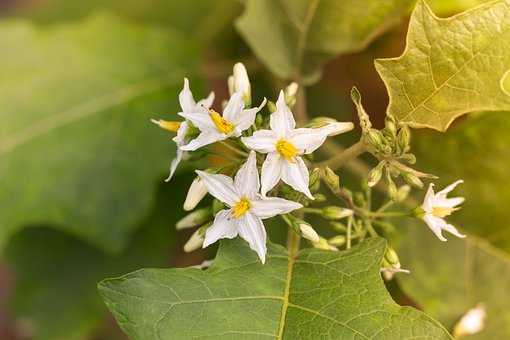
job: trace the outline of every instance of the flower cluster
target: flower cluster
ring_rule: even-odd
[[[264,98],[259,106],[252,108],[251,85],[245,67],[239,62],[228,80],[230,96],[219,111],[213,110],[214,93],[199,101],[195,101],[187,78],[179,95],[182,121],[151,120],[162,128],[177,133],[173,140],[177,147],[176,157],[172,160],[167,181],[171,179],[181,161],[186,159],[204,161],[204,155],[214,155],[225,160],[220,166],[196,171],[197,176],[191,185],[184,203],[184,210],[192,211],[208,193],[215,198],[209,207],[197,209],[178,222],[177,229],[200,226],[185,246],[186,251],[208,246],[223,238],[230,239],[239,236],[244,239],[264,263],[266,256],[266,232],[263,220],[280,215],[291,231],[301,235],[317,248],[334,251],[360,241],[367,237],[384,234],[393,227],[385,219],[399,213],[386,211],[391,205],[405,200],[411,188],[407,185],[397,188],[392,178],[400,175],[409,183],[421,187],[420,177],[433,177],[404,166],[401,161],[412,163],[413,155],[409,153],[409,129],[390,118],[386,120],[386,127],[382,132],[373,128],[361,104],[361,98],[357,90],[353,89],[353,99],[358,109],[363,136],[354,149],[343,152],[327,161],[315,163],[312,154],[330,137],[353,130],[353,122],[338,122],[330,118],[316,118],[306,125],[298,128],[292,111],[299,88],[294,82],[280,92],[275,103]],[[446,241],[441,232],[445,230],[459,237],[465,237],[444,220],[463,202],[463,198],[446,198],[447,194],[454,189],[460,180],[435,194],[431,183],[422,205],[414,210],[414,216],[423,219],[440,240]],[[355,193],[340,185],[340,179],[329,166],[339,167],[350,156],[368,152],[380,161],[365,180],[363,192]],[[372,212],[370,190],[379,182],[384,168],[387,173],[387,181],[390,200]],[[388,275],[398,272],[409,272],[401,268],[397,253],[389,246],[381,270]],[[322,237],[304,217],[314,214],[327,221],[336,236]],[[319,192],[321,180],[343,204],[323,206],[327,196]],[[411,215],[409,210],[400,216]]]

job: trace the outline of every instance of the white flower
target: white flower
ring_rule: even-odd
[[[178,166],[186,153],[180,148],[186,144],[186,136],[190,125],[188,121],[178,122],[172,122],[161,120],[157,120],[151,119],[151,121],[166,130],[177,132],[176,136],[172,139],[177,144],[176,157],[171,161],[169,175],[165,181],[170,181],[174,174]],[[208,115],[207,109],[211,108],[214,98],[214,94],[212,91],[207,98],[201,100],[197,103],[194,99],[193,95],[189,87],[189,82],[186,77],[184,80],[184,85],[179,95],[179,100],[182,112]]]
[[[309,190],[309,173],[308,169],[300,155],[311,153],[323,144],[328,135],[334,132],[338,132],[338,125],[334,129],[328,125],[321,128],[295,128],[296,124],[292,113],[286,104],[283,91],[281,91],[276,104],[277,109],[270,117],[270,124],[271,130],[258,130],[250,137],[243,137],[242,140],[247,147],[261,153],[268,153],[262,168],[261,180],[262,186],[262,195],[266,195],[278,182],[281,179],[296,190],[301,192],[311,199],[314,199]],[[353,127],[351,122],[344,126],[343,132],[350,131]]]
[[[466,236],[462,234],[452,225],[447,223],[444,218],[460,208],[456,208],[456,206],[464,202],[464,198],[461,197],[447,198],[447,194],[453,190],[459,184],[463,182],[462,180],[458,180],[444,189],[434,194],[434,184],[431,183],[425,196],[424,201],[421,207],[423,211],[421,217],[425,221],[428,226],[441,241],[447,241],[445,237],[441,234],[443,229],[458,237],[462,238]]]
[[[260,186],[259,176],[256,164],[256,154],[252,151],[247,160],[237,173],[234,180],[227,176],[219,174],[211,174],[201,171],[196,172],[202,179],[210,194],[227,205],[229,209],[220,210],[215,217],[213,225],[206,230],[204,248],[222,238],[233,238],[239,235],[249,243],[251,249],[256,251],[261,261],[265,263],[266,245],[266,232],[262,220],[281,214],[285,214],[302,207],[299,203],[275,197],[269,198],[263,198],[258,193]]]
[[[251,104],[251,87],[248,75],[245,66],[241,63],[236,63],[233,68],[233,74],[228,79],[228,86],[231,97],[235,92],[241,92],[242,96],[244,102],[247,106]]]
[[[485,306],[482,304],[478,304],[476,307],[471,309],[461,318],[459,322],[455,325],[453,335],[457,338],[462,336],[475,334],[479,332],[483,329],[485,324],[486,314]]]
[[[187,144],[180,147],[183,150],[192,151],[204,146],[215,142],[224,140],[232,136],[239,137],[243,131],[249,128],[255,122],[256,113],[266,104],[266,98],[258,108],[244,109],[244,104],[241,92],[235,92],[229,100],[223,111],[223,116],[214,110],[210,110],[204,114],[204,110],[195,112],[179,112],[181,116],[191,121],[200,131],[199,136],[192,140]]]

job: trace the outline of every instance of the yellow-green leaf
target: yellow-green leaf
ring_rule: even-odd
[[[389,93],[390,101],[387,111],[401,121],[409,124],[414,127],[427,127],[442,131],[446,130],[453,120],[463,114],[476,111],[510,110],[510,97],[506,75],[510,68],[510,50],[507,45],[510,40],[510,0],[497,0],[446,19],[437,18],[424,1],[418,3],[412,15],[407,36],[407,43],[404,53],[398,58],[382,59],[376,60],[376,68],[385,83]]]

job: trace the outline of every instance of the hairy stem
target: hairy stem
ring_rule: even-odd
[[[368,150],[366,144],[361,140],[356,143],[349,147],[350,148],[345,149],[339,153],[335,153],[331,151],[327,151],[328,149],[328,145],[332,145],[329,143],[325,145],[326,152],[330,154],[335,154],[334,156],[327,160],[317,164],[318,167],[328,167],[332,169],[332,170],[336,170],[342,167]]]

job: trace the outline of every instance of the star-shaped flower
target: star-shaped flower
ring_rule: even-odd
[[[448,241],[442,234],[442,231],[445,230],[458,237],[462,238],[466,236],[462,234],[452,225],[447,223],[444,218],[460,208],[455,207],[464,202],[464,198],[462,197],[446,198],[447,194],[453,190],[459,184],[464,182],[462,180],[458,180],[444,189],[434,194],[434,185],[432,182],[430,185],[424,199],[419,216],[425,221],[428,226],[441,241]]]
[[[301,192],[311,199],[314,199],[309,190],[309,170],[300,155],[311,153],[321,146],[329,135],[346,132],[353,129],[353,123],[332,123],[320,128],[295,128],[296,124],[292,113],[286,104],[283,91],[281,91],[276,104],[277,109],[270,117],[270,130],[258,130],[250,137],[243,137],[242,142],[251,149],[261,153],[268,153],[262,168],[261,180],[262,188],[262,195],[266,195],[281,179],[296,190]]]
[[[232,95],[224,109],[222,115],[213,110],[208,110],[207,114],[203,114],[203,110],[198,112],[184,112],[178,113],[183,117],[189,120],[200,130],[200,134],[194,139],[187,144],[181,147],[182,150],[192,151],[209,144],[213,143],[217,141],[221,141],[233,136],[238,137],[254,123],[256,114],[266,103],[266,99],[264,99],[261,105],[257,108],[245,109],[241,92],[237,92]]]
[[[275,197],[265,198],[259,194],[260,186],[259,176],[256,161],[256,154],[252,151],[247,160],[236,174],[234,180],[227,176],[219,174],[212,174],[202,171],[196,171],[203,181],[210,194],[226,204],[229,208],[219,211],[215,217],[214,222],[206,231],[203,248],[223,238],[233,238],[239,235],[249,243],[251,249],[256,251],[263,264],[265,262],[266,246],[266,232],[262,220],[281,214],[285,214],[302,207],[299,203]]]
[[[172,161],[170,165],[169,177],[164,181],[170,181],[176,170],[179,164],[185,155],[185,151],[180,148],[186,144],[186,138],[190,125],[188,121],[178,122],[152,119],[152,122],[164,129],[175,132],[177,133],[173,140],[177,145],[176,156]],[[208,110],[212,105],[214,98],[214,94],[212,91],[208,97],[197,102],[195,102],[193,95],[189,87],[189,82],[186,77],[184,80],[184,85],[179,95],[179,101],[183,113],[193,113],[197,115],[200,114],[207,116],[208,114]]]

